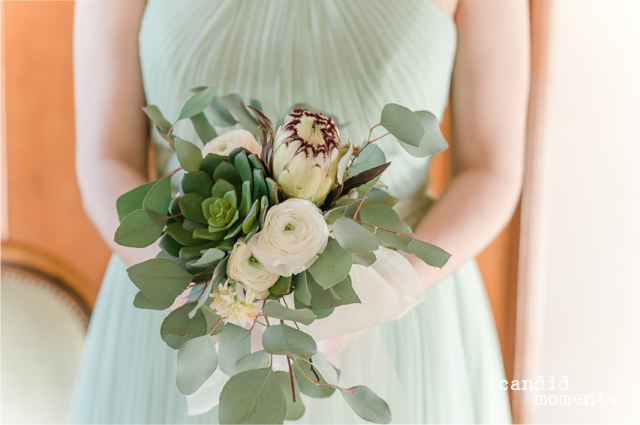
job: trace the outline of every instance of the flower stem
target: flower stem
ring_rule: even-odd
[[[290,362],[291,360],[289,356],[287,356],[287,361],[290,377],[291,386],[293,402],[295,403],[296,401],[296,396],[294,383],[294,379],[293,370]]]

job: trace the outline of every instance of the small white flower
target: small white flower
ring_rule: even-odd
[[[239,282],[247,289],[254,293],[258,298],[263,299],[269,295],[269,290],[276,282],[280,276],[267,270],[263,265],[253,254],[249,246],[244,243],[244,238],[240,238],[236,243],[227,263],[227,276],[234,281]]]
[[[227,156],[234,148],[242,147],[259,156],[262,148],[253,135],[249,131],[241,129],[232,130],[221,135],[208,142],[202,149],[202,153],[203,157],[210,153],[222,156]]]
[[[214,299],[212,306],[222,318],[236,323],[243,327],[253,322],[260,313],[260,309],[253,305],[255,301],[255,295],[250,290],[244,294],[244,298],[230,286],[228,282],[219,285],[218,289],[211,294]]]
[[[248,245],[256,258],[271,272],[283,276],[290,276],[304,271],[318,258],[318,254],[324,250],[328,242],[329,230],[324,220],[321,210],[311,202],[303,199],[291,198],[269,209],[266,216],[264,228],[249,240]]]

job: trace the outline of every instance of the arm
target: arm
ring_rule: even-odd
[[[122,194],[146,182],[147,158],[147,120],[141,109],[145,104],[138,51],[138,33],[145,5],[145,0],[106,0],[101,2],[76,2],[74,30],[74,73],[76,132],[76,170],[85,211],[111,249],[130,265],[154,257],[158,250],[157,245],[142,249],[126,248],[116,244],[112,239],[119,224],[116,208],[116,200]]]
[[[443,248],[453,255],[444,269],[432,268],[413,258],[412,262],[420,275],[425,288],[429,288],[452,272],[469,259],[474,257],[491,242],[508,222],[517,203],[521,189],[529,76],[529,43],[528,2],[524,0],[461,0],[456,13],[459,35],[457,56],[453,75],[451,99],[452,123],[452,176],[448,187],[416,229],[415,236]]]

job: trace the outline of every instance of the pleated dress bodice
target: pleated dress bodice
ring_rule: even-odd
[[[441,119],[446,107],[457,40],[456,28],[452,19],[431,0],[188,0],[148,0],[140,32],[139,43],[143,80],[147,103],[157,105],[171,122],[178,116],[180,109],[195,87],[210,85],[219,86],[218,94],[238,93],[247,103],[251,98],[260,100],[267,115],[275,119],[295,103],[306,103],[334,115],[347,126],[341,129],[341,138],[359,144],[368,136],[370,127],[378,123],[383,105],[394,102],[415,110],[428,110]],[[430,158],[413,158],[388,137],[377,142],[392,164],[381,179],[409,210],[419,206],[427,184]],[[152,138],[156,153],[156,174],[161,175],[178,166],[174,153],[155,131]],[[173,133],[200,145],[190,121],[186,120],[177,124]]]

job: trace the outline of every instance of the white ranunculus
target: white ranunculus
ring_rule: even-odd
[[[253,255],[252,251],[248,245],[244,243],[244,239],[240,238],[236,243],[227,263],[227,274],[230,279],[240,283],[248,290],[254,293],[258,298],[263,299],[267,297],[269,293],[269,289],[274,285],[280,276],[267,270],[259,260]]]
[[[328,241],[329,231],[320,209],[311,202],[303,199],[291,198],[269,209],[266,216],[264,228],[249,240],[248,245],[256,258],[262,263],[267,270],[282,276],[290,276],[304,271],[318,258],[318,254],[324,250]]]
[[[203,157],[210,153],[222,156],[227,156],[234,148],[242,147],[259,156],[261,151],[261,145],[256,140],[254,136],[249,131],[241,129],[236,129],[225,133],[208,142],[202,149],[202,153]]]

